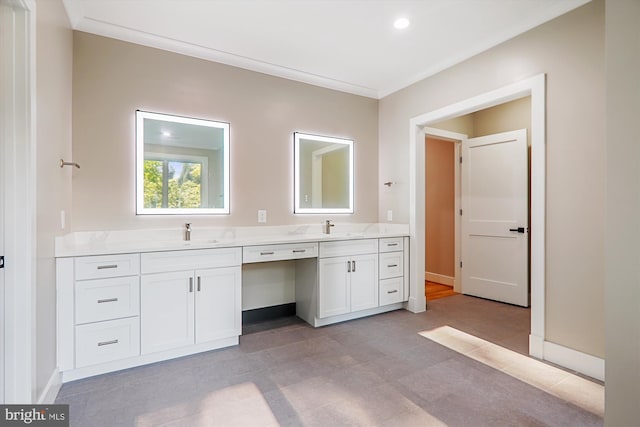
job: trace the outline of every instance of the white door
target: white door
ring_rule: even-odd
[[[350,309],[350,295],[349,276],[351,269],[351,261],[349,257],[335,257],[333,258],[320,258],[318,261],[319,277],[318,300],[318,318],[323,318],[331,316],[349,313]]]
[[[194,297],[195,287],[193,271],[176,272],[141,275],[141,306],[140,311],[141,333],[141,353],[146,354],[194,344]]]
[[[199,343],[241,335],[241,266],[234,267],[205,269],[196,271],[195,326],[195,342]]]
[[[371,308],[378,307],[379,303],[378,292],[379,288],[378,283],[378,254],[370,254],[368,255],[358,255],[351,257],[351,264],[350,283],[351,293],[350,310],[353,312]]]
[[[462,265],[462,293],[521,306],[529,306],[528,260],[528,155],[526,129],[475,138],[462,141],[461,199],[462,215],[461,227]]]

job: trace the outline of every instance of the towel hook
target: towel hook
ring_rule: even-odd
[[[79,169],[80,167],[80,165],[78,163],[74,162],[66,162],[62,159],[60,159],[60,168],[62,168],[65,166],[74,166]]]

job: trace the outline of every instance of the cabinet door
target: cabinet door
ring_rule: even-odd
[[[195,285],[193,281],[193,271],[183,272],[149,274],[141,276],[141,311],[140,315],[141,327],[141,352],[145,354],[194,344],[194,297]]]
[[[348,313],[350,310],[350,295],[349,280],[350,258],[346,257],[337,257],[335,258],[320,258],[318,262],[319,266],[318,307],[318,317],[321,318]]]
[[[198,343],[241,335],[241,267],[232,267],[196,270],[195,325],[195,331],[196,343]]]
[[[378,307],[379,303],[378,298],[379,293],[378,278],[378,254],[370,254],[368,255],[359,255],[351,257],[352,263],[352,270],[350,274],[351,299],[351,303],[350,307],[352,312],[371,308]]]

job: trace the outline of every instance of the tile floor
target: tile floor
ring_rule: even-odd
[[[529,327],[529,310],[460,295],[430,302],[427,312],[416,315],[403,310],[315,329],[296,319],[279,320],[267,328],[262,325],[247,328],[238,346],[67,383],[62,388],[55,403],[70,403],[70,426],[94,427],[107,426],[331,426],[350,425],[373,426],[601,426],[604,422],[600,416],[419,335],[423,331],[447,325],[521,353],[526,353]]]

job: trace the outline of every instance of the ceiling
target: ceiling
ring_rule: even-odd
[[[436,73],[584,4],[590,0],[62,0],[74,29],[180,53],[268,74],[369,97],[380,98]],[[405,30],[394,29],[393,22],[400,17],[407,17],[412,24]]]

